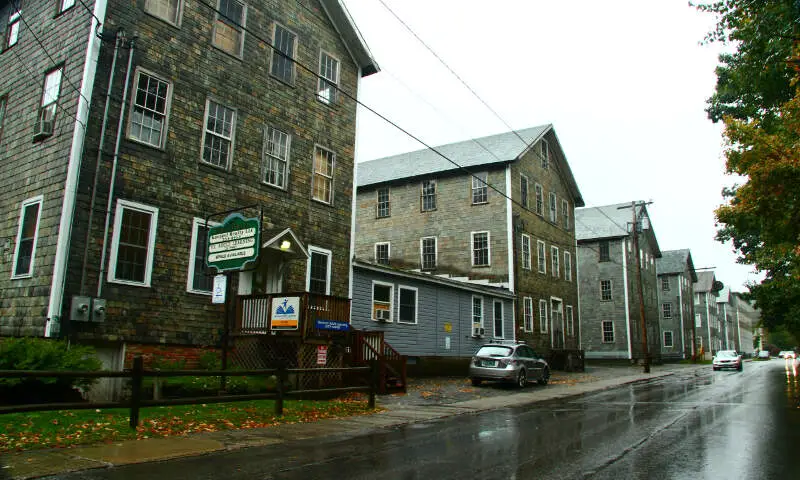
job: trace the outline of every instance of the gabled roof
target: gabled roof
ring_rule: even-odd
[[[577,242],[619,238],[629,236],[628,225],[632,223],[633,214],[631,208],[631,203],[621,203],[610,205],[575,209],[575,230]],[[658,260],[662,255],[647,210],[646,205],[642,205],[637,208],[638,215],[646,218],[644,239],[649,242],[654,255]],[[636,205],[645,203],[637,200]]]
[[[717,303],[730,303],[730,298],[731,292],[729,287],[725,286],[719,293],[719,294],[716,300]]]
[[[462,167],[474,171],[478,167],[501,166],[517,160],[549,132],[555,133],[551,124],[550,124],[437,146],[431,149],[424,149],[368,161],[357,164],[357,186],[361,187],[417,177],[456,171]],[[559,167],[565,174],[565,180],[569,186],[577,206],[582,206],[584,202],[568,163],[564,161],[559,163]]]
[[[696,274],[698,278],[694,285],[694,292],[708,292],[712,291],[715,278],[714,271],[703,271]]]
[[[688,264],[688,267],[692,282],[697,282],[697,274],[694,269],[691,253],[689,249],[680,249],[678,250],[662,251],[662,257],[656,259],[656,270],[658,275],[665,274],[678,274],[683,273]]]
[[[344,43],[354,61],[360,68],[362,77],[377,73],[380,69],[377,63],[374,59],[361,34],[343,3],[339,0],[320,0],[320,4]]]

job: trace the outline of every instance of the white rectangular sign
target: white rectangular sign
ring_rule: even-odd
[[[226,296],[226,275],[216,275],[214,277],[212,295],[212,304],[224,304]]]

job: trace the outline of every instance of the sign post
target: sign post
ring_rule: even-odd
[[[206,266],[217,268],[217,271],[224,274],[224,284],[215,277],[213,303],[222,303],[220,297],[224,297],[225,308],[222,341],[222,370],[227,370],[230,330],[235,310],[233,289],[231,281],[234,273],[243,270],[246,264],[257,260],[260,249],[260,239],[261,223],[259,218],[246,218],[238,213],[230,213],[220,225],[210,227],[208,233],[206,259]],[[221,388],[225,390],[226,376],[221,378]]]

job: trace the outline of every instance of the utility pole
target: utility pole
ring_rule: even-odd
[[[650,367],[647,335],[645,313],[642,278],[641,273],[641,257],[639,249],[639,221],[637,213],[637,206],[643,207],[652,202],[642,202],[638,204],[632,200],[630,207],[632,210],[632,226],[631,230],[634,256],[636,257],[636,280],[638,291],[638,295],[640,315],[640,323],[642,343],[643,365],[643,373],[650,373]],[[629,208],[627,206],[618,208]]]

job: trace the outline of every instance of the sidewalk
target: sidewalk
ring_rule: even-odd
[[[472,387],[467,379],[442,378],[411,380],[406,394],[397,394],[378,397],[378,407],[382,410],[368,415],[318,421],[313,423],[284,424],[268,428],[224,431],[179,437],[127,441],[111,444],[26,452],[0,455],[0,478],[25,479],[61,473],[205,454],[254,446],[263,446],[310,438],[339,436],[345,438],[364,434],[377,430],[457,415],[468,414],[585,394],[637,382],[655,379],[704,367],[700,366],[670,364],[654,367],[649,375],[642,373],[641,367],[614,366],[588,367],[585,373],[554,372],[549,386],[532,385],[522,391],[498,385]]]

